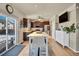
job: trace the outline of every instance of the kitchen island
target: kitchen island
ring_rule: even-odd
[[[47,34],[44,32],[36,31],[38,32],[34,32],[28,35],[29,39],[29,55],[32,56],[47,56],[48,54],[48,34]]]

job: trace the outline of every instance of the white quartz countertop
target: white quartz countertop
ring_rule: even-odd
[[[48,36],[48,34],[44,32],[39,33],[35,32],[32,33],[27,36],[29,37],[36,36],[40,37],[38,36],[46,36],[44,37]]]

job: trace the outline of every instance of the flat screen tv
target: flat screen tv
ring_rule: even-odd
[[[61,23],[69,21],[68,18],[68,12],[66,12],[60,16],[59,17],[59,23]]]

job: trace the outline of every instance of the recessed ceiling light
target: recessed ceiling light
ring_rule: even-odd
[[[34,5],[34,7],[38,7],[38,5]]]
[[[79,8],[78,6],[75,8]]]

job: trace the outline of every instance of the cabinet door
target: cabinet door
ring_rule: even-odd
[[[27,26],[27,20],[29,19],[23,18],[23,27],[26,28]]]
[[[56,41],[63,45],[64,45],[64,35],[63,31],[56,31]]]
[[[7,35],[8,39],[6,40],[8,40],[7,45],[8,43],[8,49],[15,45],[16,43],[16,35],[15,31],[16,23],[14,19],[8,17],[7,20]]]
[[[72,49],[76,50],[76,33],[70,33],[70,43],[69,44]]]
[[[56,41],[60,43],[61,43],[61,32],[60,31],[56,31]]]
[[[69,35],[71,34],[64,32],[65,36],[64,35],[65,41],[65,46],[68,46],[69,48]]]
[[[6,52],[6,38],[7,40],[6,35],[6,17],[4,16],[0,16],[0,54],[4,52],[5,50]]]
[[[63,31],[59,32],[62,33],[60,35],[61,39],[60,37],[60,42],[64,47],[64,38],[65,40],[64,36],[64,32]]]

